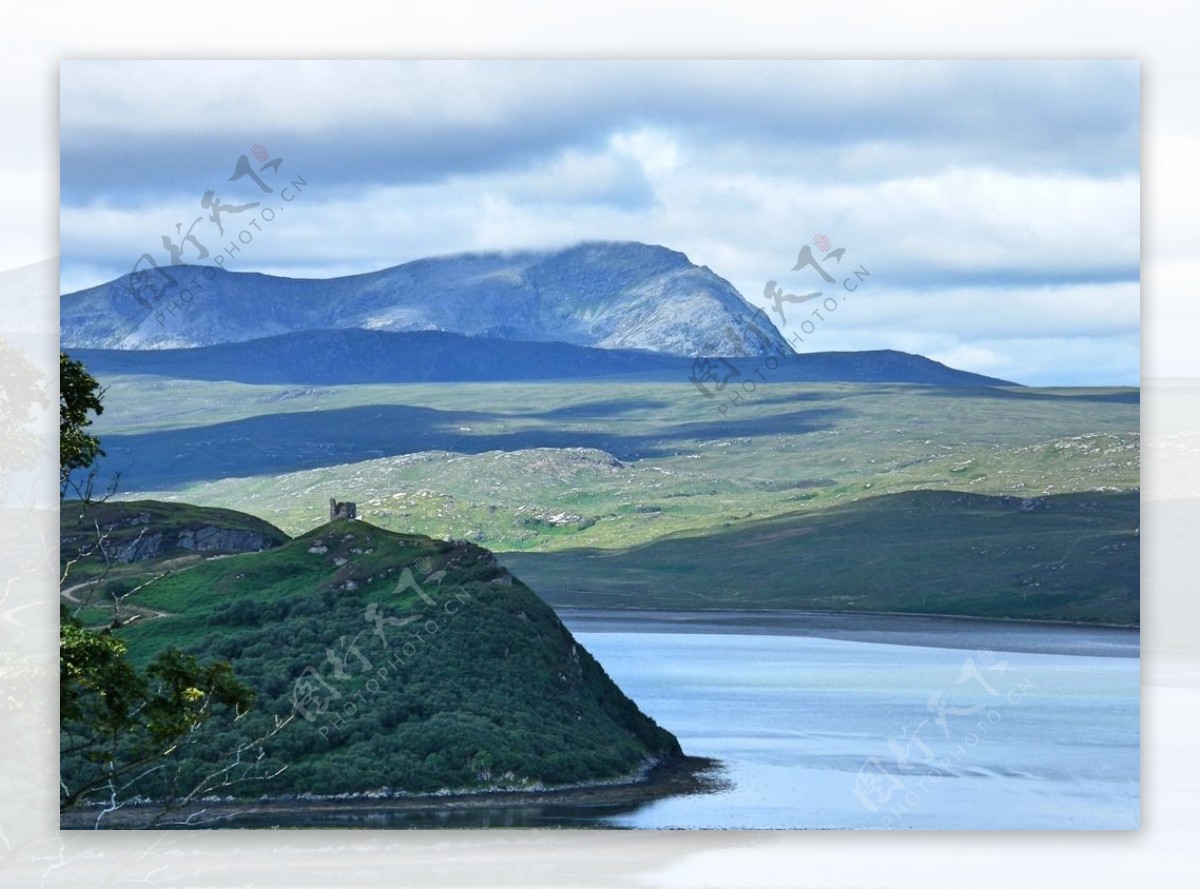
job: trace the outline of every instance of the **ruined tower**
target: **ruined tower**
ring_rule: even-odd
[[[329,517],[330,521],[341,519],[356,519],[356,502],[337,502],[335,498],[330,498],[329,507]]]

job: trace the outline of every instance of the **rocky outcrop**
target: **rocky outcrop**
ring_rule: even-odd
[[[184,551],[208,554],[257,552],[269,549],[273,544],[264,534],[248,530],[229,529],[210,525],[166,531],[152,531],[148,529],[134,539],[117,544],[113,549],[114,558],[122,564],[168,556],[174,551]]]

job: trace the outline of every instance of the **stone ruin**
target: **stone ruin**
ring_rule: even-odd
[[[356,502],[337,502],[334,498],[330,498],[329,507],[329,517],[330,521],[341,519],[356,519]]]

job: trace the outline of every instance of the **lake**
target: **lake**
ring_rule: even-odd
[[[564,621],[629,696],[680,739],[686,753],[722,760],[729,789],[717,793],[660,800],[594,823],[626,828],[999,829],[1136,829],[1140,818],[1139,662],[1137,630],[886,616],[757,616],[741,613],[624,617],[604,613],[564,612]]]

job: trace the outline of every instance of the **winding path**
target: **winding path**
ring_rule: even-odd
[[[126,626],[137,619],[152,619],[170,617],[170,613],[135,604],[123,604],[121,610],[129,616],[123,618],[121,626]],[[61,598],[80,606],[85,605],[75,593],[78,589],[94,585],[96,581],[84,581],[66,588],[60,591]]]

